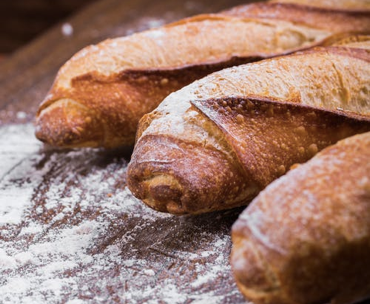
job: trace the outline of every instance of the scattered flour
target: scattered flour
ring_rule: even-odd
[[[61,28],[61,31],[64,36],[68,37],[72,35],[73,35],[74,30],[71,24],[67,23],[64,23]]]
[[[232,280],[228,251],[224,248],[230,248],[229,226],[217,232],[203,230],[201,225],[193,218],[181,218],[155,212],[133,197],[124,183],[127,163],[123,158],[109,156],[103,151],[88,149],[73,151],[46,150],[34,137],[32,124],[19,124],[0,127],[0,165],[0,303],[60,303],[79,304],[88,302],[103,303],[113,301],[121,303],[245,303]],[[192,240],[183,240],[184,231],[194,236]],[[206,227],[208,221],[204,218],[198,221]],[[173,229],[168,230],[168,224],[173,225]],[[137,238],[142,240],[138,246]]]
[[[32,179],[26,180],[21,180],[16,178],[22,175],[26,176],[31,174],[34,170],[32,166],[39,157],[36,152],[38,151],[41,145],[37,142],[32,133],[32,129],[30,125],[11,125],[0,129],[0,140],[1,144],[0,151],[0,226],[6,224],[18,224],[21,220],[22,213],[26,205],[30,204],[33,188],[36,184],[40,182],[40,174],[32,174]]]
[[[27,114],[25,112],[21,111],[17,112],[16,115],[17,119],[21,119],[19,120],[25,119],[27,118]]]

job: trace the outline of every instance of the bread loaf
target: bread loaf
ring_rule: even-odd
[[[245,205],[273,180],[282,175],[294,164],[305,162],[320,150],[348,136],[370,130],[370,53],[365,49],[353,48],[344,44],[336,47],[326,47],[231,68],[216,72],[168,96],[157,109],[143,117],[139,126],[136,145],[128,169],[128,185],[134,195],[156,210],[178,214],[199,213]]]
[[[232,231],[233,248],[231,262],[238,287],[247,298],[257,304],[341,304],[354,303],[370,296],[370,138],[370,132],[343,140],[324,150],[306,163],[292,170],[267,187],[240,216],[234,225]]]
[[[303,5],[279,4],[275,15],[272,13],[277,7],[276,3],[253,4],[250,9],[246,5],[225,13],[195,16],[165,26],[129,36],[104,41],[96,45],[87,47],[76,54],[61,68],[49,93],[41,104],[36,117],[36,135],[41,141],[55,146],[68,147],[114,147],[133,144],[138,121],[146,113],[150,112],[170,93],[212,72],[223,68],[292,52],[325,43],[338,35],[356,32],[361,33],[370,31],[369,11],[360,12],[314,9]]]

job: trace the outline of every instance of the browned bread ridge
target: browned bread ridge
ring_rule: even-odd
[[[128,169],[128,186],[134,195],[156,210],[178,214],[199,213],[245,205],[272,181],[285,173],[293,164],[305,162],[319,151],[343,138],[370,130],[370,52],[366,49],[353,48],[344,44],[340,46],[320,48],[231,68],[216,72],[168,96],[157,109],[143,117],[140,123],[135,148]]]
[[[370,8],[370,2],[367,0],[271,0],[268,2],[277,3],[288,3],[304,5],[315,7],[330,9],[334,7],[341,9],[347,10],[351,10],[360,11],[367,9],[368,11]]]
[[[179,21],[165,26],[129,36],[104,41],[96,45],[86,47],[75,55],[61,68],[49,93],[41,104],[36,119],[36,135],[41,141],[55,146],[68,147],[114,147],[133,144],[138,121],[146,113],[152,110],[170,93],[214,71],[231,66],[289,53],[325,43],[337,36],[354,32],[365,33],[370,31],[370,11],[360,12],[311,8],[305,5],[279,4],[279,14],[272,16],[271,12],[277,7],[275,3],[262,3],[253,5],[247,14],[249,5],[240,7],[235,11],[217,14],[201,15]]]
[[[308,162],[292,170],[267,187],[240,216],[234,225],[232,231],[233,248],[231,258],[231,262],[237,285],[245,297],[257,304],[339,304],[354,303],[370,296],[370,132],[343,140],[321,152]]]

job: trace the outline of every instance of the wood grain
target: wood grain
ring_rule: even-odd
[[[109,151],[88,149],[78,151],[70,150],[52,150],[45,147],[34,138],[32,122],[39,103],[48,91],[59,67],[78,50],[85,46],[107,38],[125,35],[198,13],[215,12],[247,1],[178,1],[156,1],[142,0],[134,1],[104,0],[93,4],[66,21],[73,29],[73,35],[62,35],[62,22],[18,51],[10,58],[0,63],[0,175],[0,260],[0,301],[17,302],[35,300],[39,303],[62,303],[72,300],[88,300],[97,303],[148,303],[149,299],[156,303],[244,303],[243,298],[237,289],[232,276],[228,260],[231,246],[230,229],[241,210],[236,210],[193,217],[175,217],[154,212],[132,197],[126,187],[126,167],[132,151],[126,150]]]

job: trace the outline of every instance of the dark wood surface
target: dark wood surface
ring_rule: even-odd
[[[125,35],[195,14],[218,11],[247,1],[214,1],[210,0],[192,1],[167,0],[161,1],[140,0],[134,1],[104,0],[92,4],[76,15],[58,25],[18,51],[0,64],[0,302],[68,303],[73,304],[87,302],[98,303],[245,303],[234,282],[229,263],[229,255],[231,247],[230,229],[241,209],[198,216],[175,217],[154,212],[133,197],[126,188],[126,167],[130,157],[130,149],[109,151],[88,149],[76,151],[55,150],[45,147],[34,138],[32,122],[39,103],[48,91],[59,67],[78,50],[85,46],[107,38]],[[63,35],[61,28],[66,23],[73,27],[73,35]]]
[[[71,15],[75,11],[80,9],[84,6],[97,0],[14,0],[10,1],[0,1],[0,54],[7,54],[12,52],[31,40],[36,36],[41,34],[47,28],[53,25],[59,20]]]

